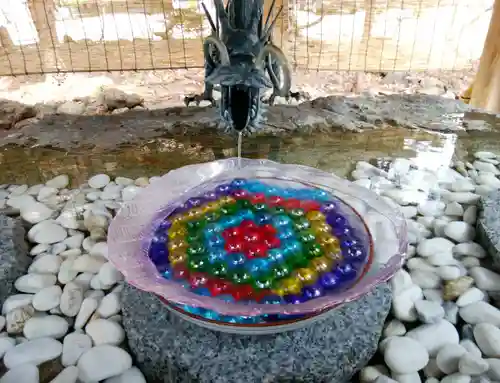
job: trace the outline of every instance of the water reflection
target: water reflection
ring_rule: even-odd
[[[369,161],[399,156],[412,159],[421,168],[435,171],[442,167],[449,165],[454,157],[465,158],[472,152],[480,149],[500,151],[499,133],[483,133],[462,135],[450,134],[438,134],[397,129],[387,129],[379,131],[369,131],[361,134],[340,132],[299,136],[283,139],[272,137],[265,137],[246,139],[243,144],[243,156],[250,158],[266,158],[285,163],[303,164],[332,172],[340,176],[345,176],[351,171],[354,163],[361,160]],[[70,174],[76,185],[83,182],[93,174],[101,172],[132,177],[163,174],[170,170],[189,164],[236,156],[236,148],[206,138],[202,141],[191,138],[160,138],[138,145],[128,145],[112,151],[94,150],[76,150],[69,152],[37,147],[33,148],[5,147],[0,150],[0,183],[38,183],[62,173]]]

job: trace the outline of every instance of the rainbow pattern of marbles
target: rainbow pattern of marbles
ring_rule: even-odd
[[[234,179],[229,183],[217,186],[214,191],[206,193],[202,196],[190,199],[176,208],[157,228],[149,248],[149,256],[165,278],[174,280],[199,295],[216,297],[228,301],[247,301],[276,304],[295,304],[319,297],[327,293],[347,286],[357,279],[367,260],[368,252],[355,231],[340,211],[338,202],[324,190],[311,188],[278,188],[256,180]],[[207,318],[231,322],[246,323],[242,317],[224,318],[211,311],[181,306],[188,312],[193,310]],[[255,324],[256,318],[247,318]]]

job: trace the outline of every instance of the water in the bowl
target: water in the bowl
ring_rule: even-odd
[[[252,302],[279,304],[295,304],[304,302],[338,290],[347,288],[356,281],[367,263],[369,251],[366,240],[351,221],[360,217],[344,214],[343,203],[322,189],[303,186],[299,188],[279,187],[254,179],[234,179],[229,182],[217,186],[214,190],[179,204],[157,227],[149,248],[149,256],[164,277],[175,281],[199,295],[210,296],[233,302]],[[223,317],[212,311],[186,307],[186,311],[195,313],[209,319],[244,322],[244,317]],[[269,320],[269,315],[256,318],[248,318],[252,323]],[[274,320],[287,318],[272,316]]]

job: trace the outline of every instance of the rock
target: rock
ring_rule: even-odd
[[[479,205],[479,218],[477,224],[477,233],[478,241],[487,251],[493,258],[494,262],[497,267],[500,266],[500,222],[498,218],[500,215],[500,190],[496,190],[481,198]],[[499,179],[495,180],[500,183]]]
[[[421,325],[407,333],[406,336],[414,339],[421,343],[427,350],[431,357],[436,356],[437,352],[446,344],[459,344],[459,336],[456,328],[449,322],[445,320],[442,320],[436,323]]]
[[[78,313],[82,304],[83,298],[83,293],[81,287],[74,282],[70,282],[64,287],[63,292],[61,297],[60,308],[61,312],[65,315],[69,317],[75,317]]]
[[[59,341],[49,338],[37,338],[39,339],[30,340],[20,344],[9,350],[7,352],[4,357],[4,363],[7,368],[11,369],[17,366],[29,363],[30,364],[39,365],[43,363],[59,357],[62,352],[62,345]]]
[[[446,205],[446,210],[445,208],[444,214],[448,216],[455,216],[462,217],[464,213],[464,209],[463,208],[459,203],[455,202],[451,202]]]
[[[37,293],[43,289],[52,286],[56,284],[57,280],[56,276],[49,274],[39,274],[33,273],[24,275],[17,279],[14,284],[17,290],[24,293]]]
[[[65,239],[64,242],[70,249],[79,249],[82,245],[82,243],[84,239],[84,234],[78,234],[74,235]]]
[[[471,242],[475,237],[476,233],[474,227],[462,221],[453,221],[448,223],[444,230],[446,236],[451,239],[459,243],[467,242]]]
[[[108,185],[110,181],[110,177],[108,175],[104,174],[98,174],[91,177],[88,181],[88,185],[92,188],[97,189],[101,189]]]
[[[0,338],[0,358],[3,358],[6,352],[12,348],[16,345],[16,340],[7,336],[3,336],[1,337]]]
[[[447,205],[443,202],[435,200],[430,200],[420,203],[417,207],[417,209],[420,214],[424,216],[439,216],[444,214],[444,211]]]
[[[463,218],[464,222],[465,222],[471,225],[475,225],[476,224],[477,216],[477,206],[473,205],[471,205],[464,211]]]
[[[466,349],[468,353],[473,355],[477,357],[481,357],[482,355],[481,351],[473,341],[469,339],[465,339],[460,342],[460,345]]]
[[[132,367],[121,374],[119,375],[105,380],[104,383],[147,383],[142,373],[138,368],[134,367]]]
[[[430,289],[439,287],[441,284],[441,279],[436,273],[422,270],[414,270],[409,273],[413,282],[418,286],[424,289]]]
[[[415,308],[417,312],[419,319],[424,323],[435,323],[440,321],[445,316],[445,312],[443,308],[439,303],[431,301],[424,300],[420,300],[415,302]]]
[[[248,382],[262,381],[271,370],[276,372],[274,379],[278,380],[286,375],[286,379],[340,382],[348,380],[375,352],[384,321],[389,311],[391,293],[387,284],[381,284],[359,299],[336,308],[334,314],[305,328],[273,335],[259,336],[245,336],[245,342],[241,343],[241,336],[210,331],[178,318],[168,310],[162,302],[153,295],[126,285],[122,293],[122,306],[123,324],[127,334],[129,349],[137,359],[136,366],[145,373],[147,382],[161,381],[168,372],[172,381],[185,379],[202,373],[207,381],[214,380],[225,382],[243,381]],[[272,366],[284,364],[291,367],[278,372]],[[176,342],[175,355],[168,349],[172,342]],[[345,327],[345,331],[335,332],[326,329]],[[305,362],[291,365],[286,362],[293,359]],[[226,361],[222,364],[214,363],[215,359]],[[211,351],[215,346],[219,351],[215,355]],[[292,347],[299,343],[302,347]],[[182,366],[177,363],[183,359]]]
[[[375,366],[367,366],[363,368],[360,372],[360,382],[363,383],[369,383],[374,381],[380,376],[389,375],[390,373],[386,366],[384,365],[377,365]]]
[[[444,300],[453,300],[457,298],[461,295],[471,287],[474,281],[471,277],[464,276],[452,281],[447,281],[444,285],[443,296]]]
[[[474,267],[469,270],[471,276],[474,280],[475,284],[481,289],[487,291],[500,291],[500,275],[494,272],[483,267]]]
[[[414,373],[406,374],[392,374],[392,376],[397,382],[402,383],[421,383],[420,375],[416,372],[412,372]]]
[[[66,367],[76,365],[80,357],[86,352],[92,348],[92,340],[88,335],[74,332],[65,336],[63,343],[62,356],[62,365]]]
[[[402,321],[412,322],[417,320],[417,315],[415,307],[415,302],[423,298],[423,294],[422,290],[419,286],[413,285],[408,288],[393,298],[392,311],[396,318]]]
[[[99,306],[99,300],[94,297],[88,297],[83,300],[80,309],[75,320],[75,328],[83,328]]]
[[[500,174],[500,171],[496,168],[494,164],[477,160],[473,163],[474,168],[481,172],[490,173],[494,175],[496,175]]]
[[[470,383],[471,381],[471,377],[467,375],[465,375],[458,373],[454,373],[456,374],[449,375],[445,377],[441,380],[441,383]]]
[[[32,224],[38,223],[48,219],[54,214],[54,211],[46,206],[42,203],[38,202],[34,202],[26,206],[23,206],[20,210],[21,217],[26,221]]]
[[[458,316],[458,312],[459,308],[458,307],[454,302],[446,301],[447,302],[443,302],[443,308],[445,311],[445,315],[444,319],[451,323],[455,325],[457,324]]]
[[[475,287],[472,287],[461,295],[457,300],[456,302],[457,306],[462,307],[464,307],[470,304],[480,301],[484,300],[485,296],[485,294],[479,289]]]
[[[441,266],[437,268],[436,272],[438,276],[442,279],[447,281],[450,280],[454,280],[458,279],[461,275],[461,271],[460,267],[456,266]]]
[[[51,254],[47,254],[36,258],[30,266],[27,273],[50,274],[56,274],[59,272],[60,266],[62,262],[62,258],[57,255]]]
[[[461,308],[458,312],[464,321],[470,324],[488,323],[498,327],[500,326],[500,310],[486,302],[482,301],[473,303]]]
[[[107,259],[108,257],[108,246],[106,242],[97,242],[91,249],[89,253],[93,256],[102,257]]]
[[[24,238],[25,234],[22,224],[20,220],[10,218],[0,214],[0,274],[2,277],[2,283],[0,283],[0,303],[4,303],[8,297],[14,293],[14,282],[22,276],[26,271],[31,261],[28,255],[28,248]]]
[[[447,344],[440,348],[436,356],[436,363],[438,367],[441,371],[447,375],[457,372],[459,369],[459,359],[468,352],[461,346],[457,343],[458,344]]]
[[[108,286],[112,286],[114,285],[123,279],[123,277],[121,273],[109,262],[107,262],[101,267],[99,271],[98,276],[102,284]]]
[[[36,365],[30,364],[26,364],[17,366],[10,370],[5,373],[0,379],[0,383],[39,383],[39,371]]]
[[[114,293],[110,293],[103,298],[100,303],[98,307],[97,312],[102,318],[108,318],[117,314],[121,311],[121,304],[120,300],[119,295]]]
[[[478,346],[485,356],[491,357],[500,358],[500,329],[492,324],[486,323],[478,323],[474,328],[474,337]]]
[[[388,367],[394,372],[398,374],[406,374],[416,372],[424,367],[428,363],[429,355],[426,349],[419,343],[413,339],[405,337],[394,337],[388,344],[384,352],[384,359]]]
[[[28,237],[31,241],[35,243],[46,244],[50,244],[63,241],[67,236],[67,232],[64,228],[57,224],[53,222],[47,221],[42,221],[31,228],[28,233]]]
[[[491,379],[498,380],[500,379],[500,359],[488,358],[489,359],[484,359],[488,362],[489,366],[488,375]]]
[[[404,324],[400,321],[396,319],[394,319],[389,322],[385,327],[383,334],[384,337],[398,336],[402,336],[406,333],[406,329]]]
[[[16,294],[8,297],[4,302],[2,308],[2,314],[4,315],[11,311],[24,306],[31,305],[34,295],[32,294]]]
[[[470,353],[466,353],[460,358],[459,363],[459,372],[462,374],[472,376],[480,375],[486,372],[489,368],[489,364],[483,359],[479,356]]]
[[[117,323],[113,321],[105,319],[97,319],[89,322],[85,328],[86,332],[92,339],[94,345],[99,345],[106,344],[119,346],[124,340],[125,338],[125,333],[123,328]]]
[[[77,383],[79,372],[78,368],[74,366],[71,366],[67,367],[56,376],[50,383]]]
[[[101,257],[84,254],[79,257],[73,262],[72,269],[73,271],[82,272],[98,273],[101,267],[106,263],[106,259]]]
[[[33,299],[33,306],[36,310],[41,311],[48,311],[54,308],[59,306],[62,293],[61,287],[57,285],[51,286],[43,289],[36,293]]]
[[[80,358],[77,365],[79,370],[79,379],[84,383],[89,383],[102,380],[119,375],[123,373],[132,367],[132,360],[131,356],[121,349],[117,347],[109,345],[99,345],[85,352]]]
[[[37,338],[43,338],[47,337],[52,338],[61,338],[67,333],[69,326],[68,322],[64,318],[54,315],[49,315],[42,317],[34,317],[29,319],[25,324],[23,333],[26,338],[30,340]]]

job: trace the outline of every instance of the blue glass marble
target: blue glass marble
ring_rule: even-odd
[[[230,184],[223,184],[216,187],[215,192],[218,196],[224,196],[229,194],[232,190],[233,189]]]
[[[238,322],[238,321],[237,317],[233,316],[228,316],[224,315],[226,316],[221,316],[221,321],[228,323],[232,323],[234,324]]]
[[[347,224],[347,220],[342,216],[336,213],[329,213],[326,218],[326,222],[333,228],[341,227],[345,227]]]
[[[203,198],[207,200],[208,201],[213,201],[217,199],[219,199],[218,198],[217,194],[213,191],[209,191],[203,194]]]
[[[235,301],[233,296],[231,295],[225,294],[221,294],[223,295],[219,295],[217,298],[225,302],[232,303]]]
[[[348,282],[354,280],[357,276],[356,268],[350,263],[348,262],[344,262],[340,265],[336,266],[334,270],[334,274],[343,282]]]
[[[223,247],[225,242],[223,237],[222,236],[218,234],[215,234],[206,239],[206,244],[208,249],[210,250],[216,248],[221,248]]]
[[[302,294],[305,300],[313,299],[321,296],[325,293],[321,285],[317,284],[311,286],[307,286],[302,289]]]
[[[273,217],[272,215],[266,212],[259,212],[255,214],[254,213],[254,218],[255,222],[259,225],[262,225],[270,223]]]
[[[264,191],[263,191],[265,195],[269,197],[269,196],[273,196],[278,195],[279,191],[280,191],[279,188],[272,186],[268,186],[270,187],[266,187]]]
[[[162,276],[166,279],[168,280],[172,278],[173,277],[172,272],[172,271],[169,265],[168,266],[167,265],[163,271]]]
[[[244,220],[254,220],[255,216],[253,211],[249,209],[242,209],[237,212],[235,216],[240,220],[240,222]]]
[[[244,188],[246,190],[252,193],[264,193],[267,188],[267,186],[257,181],[253,180],[248,180]]]
[[[235,226],[237,226],[243,220],[239,217],[235,216],[223,216],[225,217],[221,217],[218,223],[223,229],[229,228]]]
[[[198,307],[183,305],[182,304],[181,308],[185,311],[192,314],[197,315],[203,316],[203,315],[206,311],[205,309]]]
[[[261,299],[260,303],[265,304],[280,304],[284,301],[283,300],[280,296],[274,295],[268,295],[270,296],[265,296],[265,297]]]
[[[270,271],[270,263],[268,259],[253,259],[251,260],[246,262],[245,265],[246,269],[253,277],[257,277],[265,275],[269,273]]]
[[[149,257],[152,261],[152,262],[156,264],[166,259],[168,259],[168,251],[164,244],[160,242],[156,242],[158,243],[151,243],[151,245],[149,249]]]
[[[361,246],[357,245],[359,246],[351,246],[353,247],[343,249],[342,253],[347,261],[356,262],[364,262],[366,259],[366,253]]]
[[[284,251],[285,256],[298,253],[302,251],[302,243],[296,240],[286,240],[282,245],[282,247]]]
[[[281,190],[281,194],[280,195],[285,198],[295,198],[297,195],[297,189],[291,188],[285,188]]]
[[[272,220],[273,225],[279,230],[280,228],[284,228],[289,227],[292,225],[292,219],[286,215],[282,214],[281,214],[273,217]]]
[[[213,248],[208,251],[207,258],[209,263],[214,263],[219,262],[224,260],[226,256],[226,252],[221,248],[222,249],[217,248]]]
[[[224,227],[218,223],[210,223],[204,228],[203,233],[205,237],[205,238],[209,238],[215,234],[219,234],[223,232],[224,231]]]
[[[227,264],[228,268],[231,269],[236,268],[244,264],[245,264],[246,258],[243,254],[239,253],[234,253],[232,254],[227,254],[224,259],[224,261],[228,263]]]
[[[293,230],[293,229],[286,227],[279,231],[278,230],[277,237],[281,240],[286,240],[291,239],[295,237],[295,233]]]
[[[206,311],[203,316],[205,318],[211,320],[216,320],[214,321],[220,320],[220,315],[216,312],[212,310],[206,310]]]
[[[327,201],[331,196],[329,193],[323,190],[319,189],[312,189],[313,199],[321,201]]]
[[[162,221],[159,226],[158,229],[163,231],[168,230],[171,226],[171,221],[167,219],[163,221]]]
[[[268,250],[268,259],[273,262],[276,263],[280,263],[284,261],[285,256],[283,250],[279,248],[274,248],[276,249],[272,249]]]
[[[168,237],[166,233],[157,233],[152,237],[151,242],[153,244],[162,244],[164,247],[168,239]]]
[[[203,287],[200,287],[193,289],[193,292],[199,295],[204,296],[210,297],[211,295],[211,293],[208,288]]]

